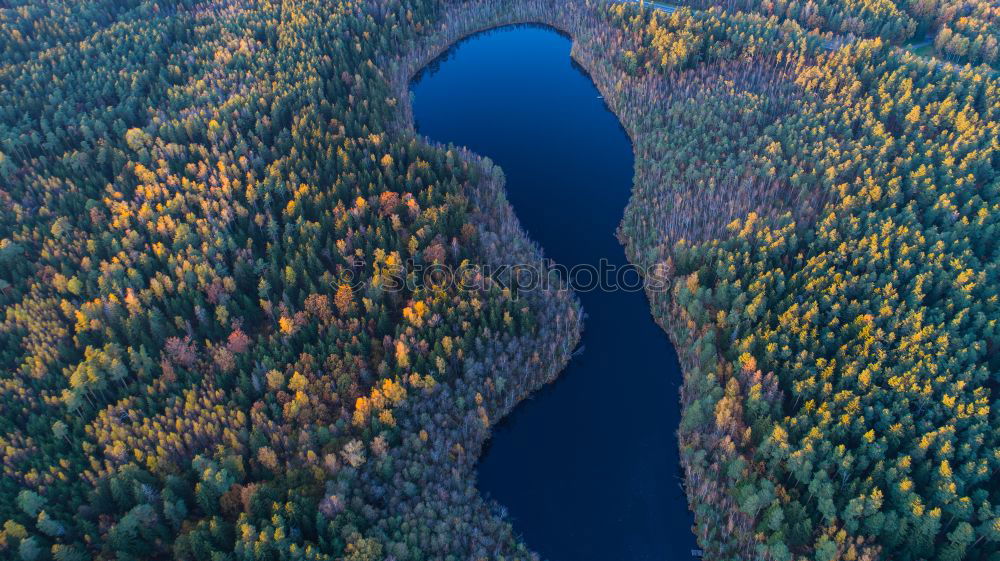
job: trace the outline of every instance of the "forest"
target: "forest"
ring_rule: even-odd
[[[808,0],[804,3],[784,0],[729,0],[722,2],[692,0],[679,3],[703,10],[717,5],[731,11],[755,12],[767,16],[775,15],[795,21],[808,30],[818,30],[841,37],[864,38],[879,37],[894,44],[927,43],[935,55],[949,61],[964,63],[992,65],[995,69],[1000,63],[1000,8],[995,2],[979,1],[903,0],[846,1]]]
[[[442,289],[413,273],[418,265],[532,261],[538,249],[521,233],[502,195],[502,173],[474,156],[429,146],[399,126],[400,104],[389,70],[399,46],[414,42],[442,13],[435,3],[217,2],[66,3],[64,12],[32,2],[3,11],[2,141],[2,296],[2,457],[0,557],[18,559],[417,559],[530,554],[478,496],[469,472],[493,418],[559,371],[579,334],[579,306],[567,291],[517,297],[486,281],[473,290]],[[385,288],[399,278],[405,290]]]
[[[995,471],[1000,461],[993,396],[1000,359],[997,354],[997,230],[1000,111],[997,82],[987,68],[952,69],[894,47],[880,38],[849,43],[831,52],[796,25],[714,11],[665,16],[619,6],[609,13],[632,33],[617,36],[624,54],[612,63],[630,77],[616,85],[618,109],[637,144],[637,176],[633,200],[619,231],[634,261],[661,268],[676,281],[671,292],[650,294],[653,310],[684,356],[683,418],[680,429],[689,501],[695,511],[699,541],[716,558],[819,559],[994,559],[1000,550]],[[652,99],[653,111],[641,106],[638,99]]]
[[[694,2],[671,14],[633,3],[542,0],[269,0],[90,0],[69,3],[14,0],[0,7],[0,365],[0,557],[26,561],[315,559],[326,560],[532,559],[537,557],[475,486],[473,467],[492,426],[519,401],[559,374],[579,339],[583,310],[564,286],[516,294],[485,277],[467,288],[443,287],[418,274],[421,266],[525,263],[540,256],[503,197],[503,171],[468,150],[431,144],[414,133],[406,89],[409,78],[456,40],[485,28],[538,21],[572,34],[574,59],[585,67],[633,140],[637,163],[633,196],[618,232],[631,261],[670,276],[673,290],[648,294],[652,312],[680,352],[684,370],[679,433],[686,491],[699,543],[709,559],[984,560],[1000,558],[1000,443],[998,439],[998,223],[1000,195],[1000,85],[996,76],[999,7],[983,0]],[[906,46],[927,37],[932,55],[913,54]]]

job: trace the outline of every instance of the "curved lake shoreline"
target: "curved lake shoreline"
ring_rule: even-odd
[[[479,489],[507,509],[514,525],[530,547],[550,559],[687,559],[695,546],[686,499],[680,485],[676,430],[679,419],[678,388],[681,378],[677,355],[662,330],[654,323],[643,292],[592,292],[579,294],[588,315],[581,343],[587,350],[572,360],[556,383],[545,386],[494,427],[493,436],[479,463]],[[417,130],[434,141],[462,145],[498,163],[507,177],[506,193],[525,231],[544,248],[546,256],[567,267],[579,264],[625,266],[626,257],[614,234],[632,190],[633,156],[630,140],[615,116],[608,110],[591,80],[570,58],[570,38],[549,27],[520,25],[480,32],[462,40],[416,74],[411,85],[414,94],[413,113]]]

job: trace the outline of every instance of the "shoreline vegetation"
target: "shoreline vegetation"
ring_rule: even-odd
[[[846,3],[743,2],[746,12],[640,9],[637,5],[531,0],[369,2],[197,0],[92,0],[42,11],[34,4],[3,10],[0,85],[0,304],[0,362],[6,373],[0,386],[0,555],[25,561],[299,559],[344,561],[535,558],[502,515],[474,487],[474,465],[491,427],[520,400],[559,374],[580,336],[581,305],[566,289],[515,295],[487,282],[473,294],[423,286],[399,294],[381,290],[384,276],[407,276],[406,263],[503,263],[540,257],[504,198],[502,172],[469,151],[430,144],[414,134],[407,90],[413,75],[460,39],[488,28],[538,22],[573,36],[572,57],[590,76],[634,142],[635,186],[618,234],[631,262],[675,278],[673,292],[649,295],[653,315],[675,344],[683,364],[681,458],[698,538],[707,558],[853,560],[994,559],[1000,549],[1000,492],[990,477],[1000,466],[995,373],[999,371],[1000,89],[985,67],[944,68],[889,45],[944,21],[934,45],[956,59],[995,61],[995,9],[975,3],[912,6],[913,18],[892,2],[873,2],[871,22],[852,20]],[[867,37],[829,52],[823,37],[847,30]],[[342,281],[349,272],[362,281],[357,291]]]

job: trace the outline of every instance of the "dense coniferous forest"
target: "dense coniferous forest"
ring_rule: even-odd
[[[731,11],[735,10],[756,12],[766,16],[774,15],[796,21],[808,30],[817,30],[843,37],[879,37],[893,43],[927,43],[936,55],[955,62],[992,65],[1000,64],[1000,9],[995,2],[920,0],[912,1],[876,0],[872,1],[810,0],[803,2],[780,0],[729,0],[722,2],[703,0],[693,0],[682,4],[703,9],[719,6]]]
[[[671,292],[650,294],[655,314],[676,342],[685,360],[684,413],[680,431],[689,499],[696,512],[700,542],[714,555],[792,559],[989,559],[997,556],[1000,529],[994,473],[999,462],[993,392],[997,369],[997,229],[1000,110],[997,81],[984,70],[946,68],[876,40],[854,42],[829,53],[794,25],[714,12],[663,14],[616,7],[610,14],[628,30],[617,65],[630,77],[616,85],[618,107],[637,143],[637,187],[620,232],[633,260],[661,270],[676,280]],[[653,99],[653,110],[639,109],[638,99]]]
[[[542,21],[572,34],[574,59],[586,68],[634,141],[637,178],[619,233],[632,261],[673,279],[671,291],[649,294],[653,313],[675,343],[684,363],[682,461],[698,541],[712,559],[995,559],[1000,553],[1000,444],[997,440],[998,258],[1000,95],[996,76],[998,8],[985,2],[745,2],[693,4],[671,14],[635,4],[538,0],[325,2],[318,0],[93,0],[70,3],[13,2],[0,9],[0,300],[5,308],[0,327],[1,557],[27,561],[101,559],[343,559],[347,560],[528,559],[535,555],[474,487],[473,466],[492,425],[526,395],[558,374],[578,340],[582,315],[573,294],[559,287],[517,294],[475,273],[476,266],[533,261],[541,252],[521,230],[503,195],[503,173],[488,161],[459,148],[432,145],[414,134],[406,90],[409,77],[455,41],[478,30],[510,23]],[[464,286],[443,286],[416,272],[434,262],[470,271]],[[930,34],[937,57],[912,55],[903,44]]]
[[[489,164],[398,132],[399,99],[384,68],[441,15],[436,3],[204,2],[68,3],[65,12],[31,3],[5,11],[3,106],[2,347],[2,557],[26,559],[422,559],[512,554],[527,558],[527,550],[478,497],[469,474],[489,425],[524,394],[559,371],[579,333],[578,306],[567,291],[517,297],[484,279],[465,291],[428,283],[410,270],[417,265],[531,261],[538,252],[519,230],[502,196],[502,175]]]

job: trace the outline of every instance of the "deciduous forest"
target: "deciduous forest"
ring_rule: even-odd
[[[632,261],[672,279],[671,291],[648,293],[653,314],[683,357],[684,386],[664,407],[682,406],[681,459],[696,536],[708,559],[987,560],[1000,558],[1000,443],[998,439],[1000,168],[999,8],[983,0],[696,2],[670,13],[645,5],[576,0],[369,0],[157,0],[54,2],[14,0],[0,8],[0,432],[0,557],[26,561],[316,559],[342,560],[529,559],[537,557],[475,487],[473,467],[492,426],[530,392],[559,375],[584,327],[579,303],[562,285],[520,293],[476,273],[477,267],[538,260],[541,251],[521,229],[504,195],[503,171],[467,150],[432,144],[414,133],[406,87],[410,77],[455,41],[476,31],[510,23],[542,22],[572,34],[574,59],[587,70],[633,140],[636,162],[633,196],[618,233]],[[443,285],[417,272],[434,263],[470,272],[468,283]],[[931,53],[912,52],[925,37]]]

